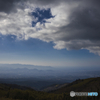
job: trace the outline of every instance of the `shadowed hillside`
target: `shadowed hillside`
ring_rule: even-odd
[[[81,79],[77,80],[71,83],[66,86],[54,91],[51,92],[58,93],[64,93],[72,91],[79,92],[98,92],[96,91],[100,92],[100,77],[95,78]]]
[[[81,92],[98,92],[99,95],[100,91],[100,77],[96,78],[92,78],[81,80],[80,79],[73,82],[67,85],[66,86],[59,89],[55,91],[53,91],[50,93],[43,92],[37,91],[34,90],[30,88],[17,85],[11,84],[0,84],[0,100],[100,100],[100,96],[94,97],[96,96],[90,97],[70,97],[69,93],[73,90],[73,91],[78,92],[78,91]]]

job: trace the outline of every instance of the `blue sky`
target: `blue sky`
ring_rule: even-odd
[[[82,66],[80,67],[87,66],[99,66],[99,62],[100,58],[99,56],[92,53],[89,53],[89,51],[84,49],[82,50],[68,50],[64,49],[58,50],[53,48],[53,44],[54,45],[52,42],[48,43],[42,41],[38,39],[33,39],[31,38],[27,40],[17,40],[15,36],[11,35],[7,36],[1,36],[0,39],[0,63],[8,63],[13,64],[11,63],[28,64],[38,65],[49,66],[67,66],[65,67],[73,66],[71,67],[78,66]]]
[[[16,3],[16,7],[13,6],[9,9],[4,8],[3,11],[0,11],[0,17],[1,15],[0,22],[1,23],[0,30],[0,63],[8,64],[7,63],[11,64],[15,63],[24,64],[30,64],[35,65],[63,67],[63,66],[70,67],[68,66],[73,67],[94,66],[100,66],[100,44],[99,33],[100,31],[98,27],[99,27],[99,21],[96,25],[96,22],[100,20],[97,16],[99,14],[98,10],[95,14],[95,7],[93,10],[92,5],[94,4],[90,3],[89,8],[86,6],[88,5],[84,6],[87,2],[79,2],[75,0],[75,2],[71,1],[71,2],[67,1],[59,2],[59,4],[57,4],[56,0],[53,0],[56,2],[47,2],[44,0],[41,4],[40,1],[33,4],[31,0],[29,0],[29,2],[28,3],[23,1],[23,6],[20,2]],[[85,11],[84,8],[80,8],[83,12],[80,11],[78,7],[79,7],[81,6],[85,7]],[[80,14],[80,13],[85,16],[83,18]],[[87,19],[87,17],[91,17],[91,19]],[[79,5],[80,6],[75,6],[75,4]],[[89,10],[91,12],[86,12]],[[11,9],[15,9],[14,11],[12,10]],[[96,6],[97,7],[95,3],[94,6]]]

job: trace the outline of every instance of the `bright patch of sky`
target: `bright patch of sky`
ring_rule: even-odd
[[[55,17],[53,16],[52,16],[50,8],[46,9],[44,9],[36,8],[34,13],[33,11],[32,14],[37,20],[38,18],[37,22],[35,22],[33,20],[32,25],[34,27],[38,21],[39,22],[41,22],[39,23],[45,25],[45,23],[50,23],[45,20],[47,19]]]

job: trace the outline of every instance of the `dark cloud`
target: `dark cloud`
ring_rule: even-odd
[[[9,12],[14,12],[18,11],[16,9],[19,7],[23,9],[24,8],[23,4],[27,2],[39,5],[51,5],[49,4],[53,5],[54,4],[55,5],[59,3],[59,0],[0,0],[0,12],[11,13]],[[20,5],[17,4],[20,3]]]
[[[49,4],[53,5],[56,5],[66,0],[61,0],[63,1],[59,0],[26,0],[24,1],[29,1],[29,2],[38,4],[43,5],[51,5]]]
[[[0,12],[10,13],[11,12],[16,12],[16,7],[17,9],[18,5],[15,5],[20,1],[21,2],[23,0],[0,0]],[[21,6],[20,7],[21,9]]]
[[[80,45],[79,46],[76,42],[75,44],[75,41],[73,42],[70,43],[72,44],[65,46],[68,47],[71,49],[79,49],[90,46],[100,46],[100,12],[98,8],[100,8],[100,1],[96,0],[98,1],[90,0],[92,1],[86,1],[84,0],[77,8],[73,9],[69,17],[69,21],[70,23],[68,25],[61,27],[57,33],[59,33],[63,32],[62,36],[60,38],[56,38],[58,39],[57,41],[59,40],[67,42],[70,41],[76,40],[79,41],[77,40],[83,40],[81,41],[80,41]],[[84,40],[84,41],[87,40],[91,41],[91,44],[87,43],[81,43]],[[98,43],[95,41],[99,41]]]
[[[0,12],[8,12],[13,8],[14,4],[14,0],[0,0]]]
[[[11,12],[16,12],[16,10],[18,7],[23,8],[24,8],[23,4],[28,2],[34,4],[44,6],[52,5],[53,6],[59,5],[60,3],[68,1],[66,2],[68,3],[72,1],[74,0],[61,0],[63,1],[59,0],[0,0],[0,12],[10,13]],[[16,4],[20,3],[20,5],[18,5]],[[21,6],[21,4],[22,4],[22,5]]]
[[[60,28],[60,30],[66,31],[64,33],[65,36],[66,34],[66,37],[64,37],[66,41],[69,39],[85,39],[96,40],[100,40],[100,11],[98,11],[94,9],[88,10],[90,9],[84,9],[86,10],[79,11],[79,10],[72,13],[70,17],[70,23],[66,26]]]

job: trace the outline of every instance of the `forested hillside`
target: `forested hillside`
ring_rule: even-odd
[[[0,84],[0,100],[100,100],[100,96],[94,97],[96,96],[90,97],[70,97],[70,91],[72,91],[72,90],[76,92],[84,92],[82,91],[87,92],[96,92],[94,91],[98,92],[99,95],[100,93],[100,77],[98,78],[92,78],[81,80],[77,80],[71,83],[66,86],[55,91],[53,91],[50,93],[43,92],[39,91],[36,91],[30,88],[24,88],[26,87],[22,88],[24,87],[14,85]]]

